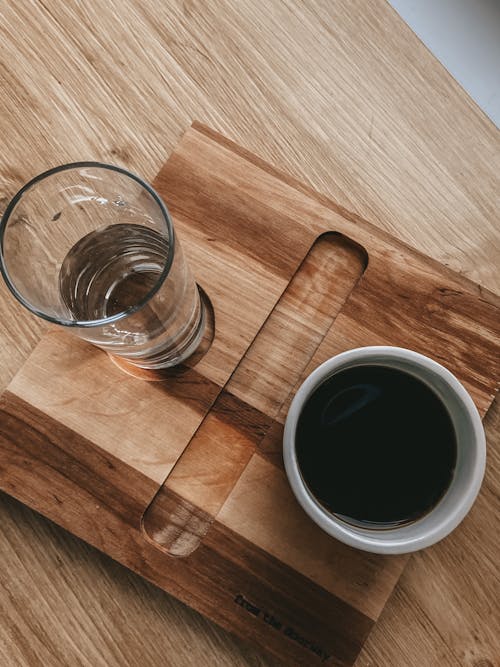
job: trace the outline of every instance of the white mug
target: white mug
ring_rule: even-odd
[[[356,548],[374,553],[391,554],[409,553],[430,546],[445,537],[463,520],[477,497],[485,471],[486,451],[485,435],[480,416],[472,399],[464,387],[452,373],[436,361],[413,351],[397,347],[373,346],[346,351],[326,361],[312,372],[299,388],[290,406],[284,429],[283,450],[285,469],[294,494],[306,513],[326,532],[341,541]],[[412,522],[398,527],[383,529],[360,527],[348,523],[329,512],[311,494],[303,480],[297,460],[295,438],[298,420],[304,405],[319,385],[341,370],[362,365],[377,365],[398,369],[414,376],[429,386],[437,395],[447,409],[454,427],[457,445],[457,460],[450,486],[437,504],[426,515]]]

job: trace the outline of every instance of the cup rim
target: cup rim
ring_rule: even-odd
[[[117,322],[137,312],[145,306],[159,289],[169,275],[175,252],[175,237],[173,223],[167,208],[159,194],[142,178],[126,169],[119,166],[97,161],[78,161],[57,166],[49,169],[37,175],[22,186],[9,202],[0,220],[0,273],[13,296],[27,309],[37,316],[49,322],[68,327],[93,328]],[[105,169],[117,172],[130,178],[136,182],[147,191],[158,205],[167,227],[169,238],[169,245],[167,259],[163,270],[155,284],[138,303],[112,316],[93,320],[71,320],[55,317],[35,307],[19,292],[11,278],[6,266],[4,252],[4,238],[10,216],[23,195],[35,185],[46,178],[63,171],[88,167],[92,168]]]
[[[484,476],[486,460],[486,439],[480,415],[471,397],[465,388],[451,371],[433,359],[409,349],[389,346],[368,346],[345,351],[329,359],[316,368],[299,387],[291,403],[285,423],[283,442],[283,454],[285,470],[294,495],[304,510],[324,531],[348,545],[366,551],[383,554],[397,554],[408,553],[428,547],[447,536],[463,519],[469,511],[477,496]],[[295,435],[298,419],[305,402],[317,386],[342,368],[357,364],[373,363],[385,366],[391,359],[409,362],[439,376],[460,402],[467,416],[474,435],[475,459],[468,486],[455,506],[439,523],[412,537],[402,537],[403,526],[384,530],[363,528],[352,525],[335,516],[322,507],[310,492],[302,478],[297,460],[295,448]],[[422,522],[435,511],[439,504],[412,526]],[[379,360],[383,355],[384,361]]]

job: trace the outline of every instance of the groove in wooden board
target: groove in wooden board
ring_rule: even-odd
[[[181,555],[180,544],[184,545],[187,554],[198,545],[203,536],[198,511],[201,507],[207,520],[205,531],[209,529],[211,518],[215,517],[284,401],[339,312],[348,295],[366,267],[367,261],[364,251],[353,242],[336,233],[326,233],[316,240],[218,399],[169,475],[164,485],[184,500],[176,512],[174,508],[171,517],[172,526],[159,526],[155,516],[155,499],[145,513],[144,524],[151,537],[163,547]],[[187,522],[185,538],[180,538],[179,529],[184,516]],[[191,530],[193,512],[197,517],[195,531]],[[194,509],[186,514],[186,505]]]
[[[301,376],[306,365],[340,311],[348,296],[363,273],[368,262],[365,251],[351,240],[332,232],[323,235],[316,241],[294,276],[258,335],[239,364],[228,385],[228,390],[237,397],[274,419],[278,413],[290,390]]]
[[[7,390],[0,398],[0,450],[2,454],[2,489],[153,582],[222,625],[248,639],[253,639],[286,664],[321,664],[327,655],[329,663],[345,667],[352,664],[373,624],[372,619],[217,522],[200,547],[189,558],[172,558],[160,550],[141,531],[140,512],[155,486],[153,481],[111,454],[104,452],[89,440],[56,421]],[[260,607],[259,615],[251,613],[236,601],[238,595]],[[266,611],[280,619],[283,631],[278,631],[264,619]],[[50,479],[50,494],[45,483]],[[320,647],[320,655],[312,647]]]
[[[207,526],[213,522],[213,516],[177,494],[169,488],[162,487],[161,492],[154,497],[154,511],[147,511],[142,518],[143,529],[148,539],[158,547],[159,546],[171,557],[183,557],[194,552],[207,532]]]

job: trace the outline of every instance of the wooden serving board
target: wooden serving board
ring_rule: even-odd
[[[387,344],[407,347],[430,355],[450,368],[469,390],[483,415],[494,399],[500,370],[499,299],[273,169],[208,128],[194,123],[159,174],[154,184],[168,205],[196,278],[210,298],[215,312],[215,336],[211,348],[195,366],[182,368],[160,382],[147,382],[122,373],[101,351],[56,329],[45,336],[0,399],[0,488],[231,630],[258,643],[287,665],[351,665],[399,579],[408,557],[385,557],[356,551],[327,536],[305,516],[288,487],[281,460],[282,425],[295,388],[314,367],[337,352],[362,345]]]

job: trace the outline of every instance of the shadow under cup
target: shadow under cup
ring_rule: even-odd
[[[185,260],[169,214],[159,195],[142,179],[119,167],[93,162],[82,162],[60,166],[39,175],[23,187],[10,202],[0,222],[0,269],[9,288],[16,298],[35,315],[61,326],[89,342],[141,369],[163,369],[181,363],[195,351],[203,337],[205,321],[205,308],[197,285]]]
[[[471,507],[479,491],[484,474],[486,453],[485,435],[480,416],[469,394],[453,374],[437,362],[418,353],[401,348],[387,347],[366,347],[344,352],[330,359],[316,369],[299,388],[292,402],[285,425],[283,448],[285,469],[294,494],[303,508],[316,523],[329,534],[343,542],[359,549],[376,553],[395,554],[412,552],[430,546],[450,533],[463,519]],[[452,422],[456,443],[456,461],[450,484],[437,503],[425,514],[414,520],[395,527],[369,526],[348,522],[325,508],[310,490],[303,476],[297,454],[296,438],[299,419],[309,399],[325,381],[344,370],[368,366],[377,366],[401,371],[415,378],[432,390],[444,406]]]

